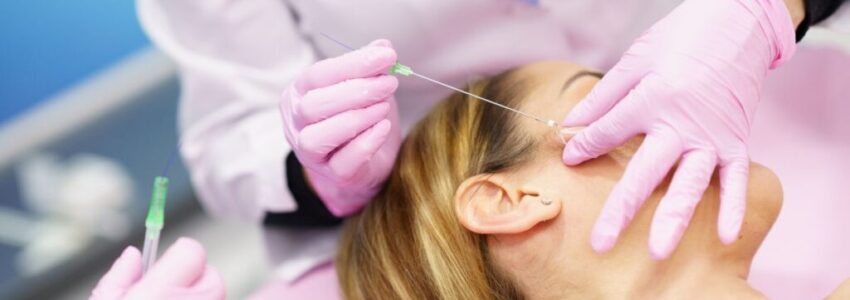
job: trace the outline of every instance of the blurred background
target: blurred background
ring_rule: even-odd
[[[0,299],[86,299],[99,277],[128,244],[141,248],[144,219],[154,177],[161,174],[177,145],[176,113],[180,91],[175,64],[151,45],[139,27],[132,0],[49,1],[0,0],[0,198]],[[850,167],[850,23],[845,20],[838,32],[814,28],[799,48],[795,59],[768,76],[764,99],[752,133],[752,158],[770,167],[782,178],[786,201],[779,219],[754,262],[749,282],[772,298],[805,299],[825,294],[850,275],[850,195],[850,178],[845,174]],[[211,219],[201,211],[179,158],[167,173],[171,180],[162,250],[182,235],[198,239],[208,250],[208,261],[223,275],[230,300],[243,298],[269,278],[259,226]]]
[[[152,47],[139,26],[133,1],[25,1],[0,1],[0,164],[0,299],[86,299],[99,278],[127,244],[140,247],[143,240],[143,222],[154,178],[162,172],[177,143],[176,112],[180,90],[174,64]],[[228,298],[241,298],[260,283],[267,274],[258,226],[211,219],[204,215],[195,199],[186,171],[178,158],[167,174],[171,179],[165,227],[161,244],[162,250],[182,235],[196,238],[207,247],[209,263],[218,267],[228,285]]]

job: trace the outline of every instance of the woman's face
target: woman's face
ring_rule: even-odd
[[[748,207],[756,206],[756,212],[748,210],[740,241],[724,247],[716,237],[716,224],[719,190],[715,179],[694,215],[690,225],[678,248],[668,260],[660,262],[651,259],[647,247],[649,227],[652,215],[669,179],[665,181],[647,201],[621,235],[615,247],[605,254],[596,254],[590,247],[590,232],[609,192],[616,183],[642,138],[636,138],[608,154],[574,167],[566,167],[561,160],[562,142],[552,129],[534,121],[521,118],[520,127],[528,134],[541,137],[532,159],[518,168],[497,174],[485,174],[470,178],[461,185],[456,194],[456,212],[462,224],[471,231],[487,235],[489,250],[497,267],[513,279],[525,293],[534,298],[535,294],[549,292],[544,287],[564,289],[568,286],[591,292],[593,287],[620,286],[627,290],[681,273],[669,271],[689,265],[688,273],[698,273],[701,268],[724,269],[736,274],[746,274],[752,257],[778,214],[781,203],[781,189],[771,171],[756,165],[751,167],[750,191]],[[524,66],[519,72],[530,79],[531,88],[520,109],[544,118],[559,121],[592,89],[599,79],[586,73],[587,69],[567,62],[543,62]],[[668,281],[675,282],[676,276]]]

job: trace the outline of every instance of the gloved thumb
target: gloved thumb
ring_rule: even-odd
[[[141,255],[138,249],[132,246],[128,246],[113,264],[109,271],[102,277],[93,291],[90,300],[105,300],[120,299],[126,293],[127,289],[135,283],[141,276]]]

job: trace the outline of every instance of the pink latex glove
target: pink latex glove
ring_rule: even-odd
[[[384,74],[396,61],[396,54],[388,40],[375,40],[367,46],[340,56],[320,61],[309,67],[283,94],[280,109],[284,122],[285,135],[306,172],[314,190],[324,202],[329,211],[338,216],[349,215],[359,210],[378,192],[391,170],[402,140],[396,103],[393,95],[398,85],[397,78]]]
[[[179,238],[142,278],[141,255],[139,250],[134,247],[128,247],[114,263],[110,270],[102,277],[93,291],[90,300],[137,299],[225,299],[225,290],[223,282],[219,274],[212,268],[206,265],[205,256],[205,251],[199,243],[189,238]]]
[[[642,35],[581,103],[576,106],[563,122],[564,126],[589,126],[570,141],[563,151],[563,161],[568,165],[575,165],[604,154],[639,134],[646,134],[645,140],[628,165],[620,181],[612,190],[592,230],[591,243],[594,250],[601,253],[613,248],[621,231],[630,221],[646,199],[675,164],[679,162],[667,194],[662,198],[653,218],[649,240],[650,255],[657,260],[668,257],[678,243],[717,166],[719,170],[721,188],[718,233],[722,243],[730,244],[738,238],[745,211],[749,161],[747,142],[766,72],[791,57],[795,49],[795,34],[790,15],[781,0],[687,0]]]

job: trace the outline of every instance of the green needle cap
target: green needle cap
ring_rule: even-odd
[[[149,209],[145,224],[146,228],[161,230],[164,222],[164,210],[166,202],[166,198],[168,187],[168,178],[159,176],[154,179],[153,190],[149,206]]]
[[[409,67],[396,62],[389,70],[388,74],[399,74],[405,76],[410,76],[413,72],[411,68]]]

